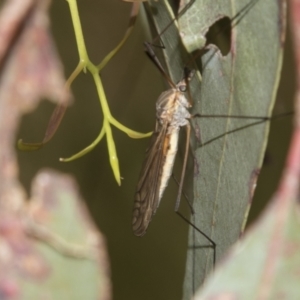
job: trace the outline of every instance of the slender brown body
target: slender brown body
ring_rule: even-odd
[[[152,136],[150,145],[146,152],[146,157],[141,172],[134,200],[133,219],[132,223],[134,234],[138,236],[143,236],[146,232],[148,226],[158,207],[164,191],[168,183],[173,167],[178,145],[179,128],[183,126],[189,126],[189,120],[191,116],[188,110],[190,105],[184,93],[186,89],[186,81],[182,80],[177,84],[175,88],[170,89],[162,93],[158,99],[156,105],[156,116],[157,118],[155,131]]]

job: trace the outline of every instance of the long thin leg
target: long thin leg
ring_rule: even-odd
[[[186,201],[190,209],[192,215],[193,214],[195,213],[195,212],[193,208],[192,204],[189,200],[187,196],[184,191],[185,190],[182,190],[182,194],[184,197],[184,198]],[[175,177],[174,173],[172,173],[172,177],[179,188],[179,183],[176,177]]]
[[[191,226],[197,231],[205,237],[211,244],[212,245],[207,247],[212,247],[214,250],[215,252],[216,243],[202,231],[194,225],[194,224],[178,211],[175,211],[183,220]],[[189,200],[186,194],[182,190],[182,195],[183,195],[187,202],[189,207],[190,207],[191,213],[193,215],[195,215],[195,212],[192,205]],[[179,183],[174,174],[172,174],[172,176],[176,184],[179,186]],[[215,253],[214,255],[214,264],[215,262]]]
[[[186,140],[185,153],[184,157],[183,164],[179,186],[177,198],[175,206],[175,212],[177,212],[179,208],[182,192],[184,179],[185,175],[186,168],[188,155],[190,139],[191,127],[189,123],[186,126],[186,132],[187,130],[186,136],[187,134]]]
[[[198,228],[184,216],[178,211],[179,209],[180,202],[183,188],[183,185],[185,174],[187,162],[190,143],[190,139],[191,127],[189,123],[188,123],[186,127],[187,133],[186,143],[185,152],[182,170],[179,185],[177,198],[175,206],[175,212],[186,222],[190,225],[197,231],[205,237],[211,244],[212,245],[208,247],[212,247],[214,252],[213,257],[213,262],[215,266],[216,258],[216,244],[211,238]],[[192,213],[194,216],[194,211],[192,208]]]

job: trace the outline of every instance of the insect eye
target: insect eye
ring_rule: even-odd
[[[181,92],[185,92],[187,90],[186,85],[181,85],[180,87],[179,85],[179,89]]]

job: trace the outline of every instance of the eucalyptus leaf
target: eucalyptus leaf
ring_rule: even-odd
[[[183,68],[187,63],[190,68],[196,68],[195,64],[194,53],[188,53],[205,46],[204,38],[210,26],[224,17],[231,19],[231,43],[229,53],[224,57],[215,45],[208,45],[201,59],[202,73],[198,72],[191,84],[194,114],[216,116],[212,118],[196,118],[192,121],[195,134],[193,144],[197,146],[195,150],[194,183],[194,192],[193,207],[196,213],[190,218],[192,222],[216,243],[215,251],[209,241],[191,227],[190,231],[183,299],[190,299],[196,288],[201,285],[214,264],[214,255],[217,263],[231,245],[237,241],[244,229],[260,169],[262,164],[268,136],[269,124],[262,119],[271,115],[279,79],[282,60],[282,53],[285,34],[285,1],[275,2],[271,0],[241,1],[222,1],[196,0],[190,3],[188,9],[184,9],[186,3],[180,4],[184,11],[170,27],[160,36],[165,47],[164,54],[170,76],[176,82],[182,78]],[[175,16],[168,2],[150,2],[153,19],[158,32],[162,32]],[[261,121],[250,117],[262,117]],[[232,118],[238,115],[245,118]]]
[[[29,206],[29,211],[32,220],[30,234],[37,237],[33,247],[35,251],[31,258],[33,262],[37,261],[37,256],[43,263],[43,272],[38,270],[42,268],[35,264],[36,272],[31,272],[35,274],[40,271],[38,285],[37,279],[32,276],[18,281],[22,291],[22,299],[110,299],[110,286],[108,262],[104,239],[93,223],[83,202],[80,198],[76,184],[70,176],[47,170],[39,173],[34,180],[32,191],[32,200]]]
[[[232,299],[283,299],[298,299],[300,291],[298,273],[300,260],[299,249],[300,245],[299,226],[300,225],[298,200],[283,193],[279,193],[272,199],[272,203],[268,206],[260,220],[248,231],[240,243],[233,247],[216,271],[207,281],[204,287],[196,293],[195,299],[210,299],[213,297],[228,297]]]

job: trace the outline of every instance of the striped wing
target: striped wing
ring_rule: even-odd
[[[134,200],[133,217],[132,223],[134,234],[138,236],[143,236],[146,232],[148,226],[152,218],[155,213],[159,203],[159,188],[161,179],[162,165],[164,159],[164,143],[168,126],[167,124],[161,125],[157,122],[155,131],[152,136],[150,145],[146,152],[146,157],[143,165]]]

